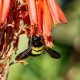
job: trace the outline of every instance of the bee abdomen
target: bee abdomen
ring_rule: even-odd
[[[39,47],[32,47],[32,54],[35,55],[42,54],[43,52],[43,46]]]

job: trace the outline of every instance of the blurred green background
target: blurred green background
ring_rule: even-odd
[[[57,0],[64,12],[67,18],[68,22],[69,23],[65,25],[61,23],[62,24],[57,25],[56,27],[54,26],[52,34],[53,36],[53,40],[54,40],[53,42],[55,47],[53,49],[59,52],[60,52],[61,56],[61,58],[59,59],[54,59],[50,57],[47,53],[45,54],[43,54],[37,57],[31,57],[25,60],[30,64],[26,65],[23,65],[19,63],[15,64],[11,66],[10,67],[8,80],[80,80],[80,0]],[[18,54],[23,51],[27,48],[28,38],[27,40],[26,34],[19,36],[20,39],[19,44],[19,45],[17,53]],[[13,58],[14,61],[14,56],[16,56],[14,53]]]

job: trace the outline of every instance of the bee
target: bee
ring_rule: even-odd
[[[60,58],[60,54],[56,51],[50,48],[45,45],[44,40],[42,36],[37,36],[36,35],[32,36],[32,37],[29,41],[28,45],[28,49],[22,52],[18,55],[16,56],[15,60],[18,61],[22,60],[29,57],[30,56],[38,56],[42,54],[43,54],[44,50],[48,52],[47,53],[53,58],[57,58],[55,59]]]

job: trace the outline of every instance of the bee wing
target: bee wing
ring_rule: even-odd
[[[30,53],[31,55],[31,50],[33,49],[29,48],[28,49],[22,52],[18,55],[16,56],[15,60],[21,60],[26,58],[29,57]]]
[[[52,48],[46,47],[45,48],[45,49],[51,57],[56,58],[60,58],[61,57],[59,53],[57,51],[50,49]]]

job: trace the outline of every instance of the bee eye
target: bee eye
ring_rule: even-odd
[[[32,41],[39,41],[40,39],[40,37],[34,36],[32,36]]]

